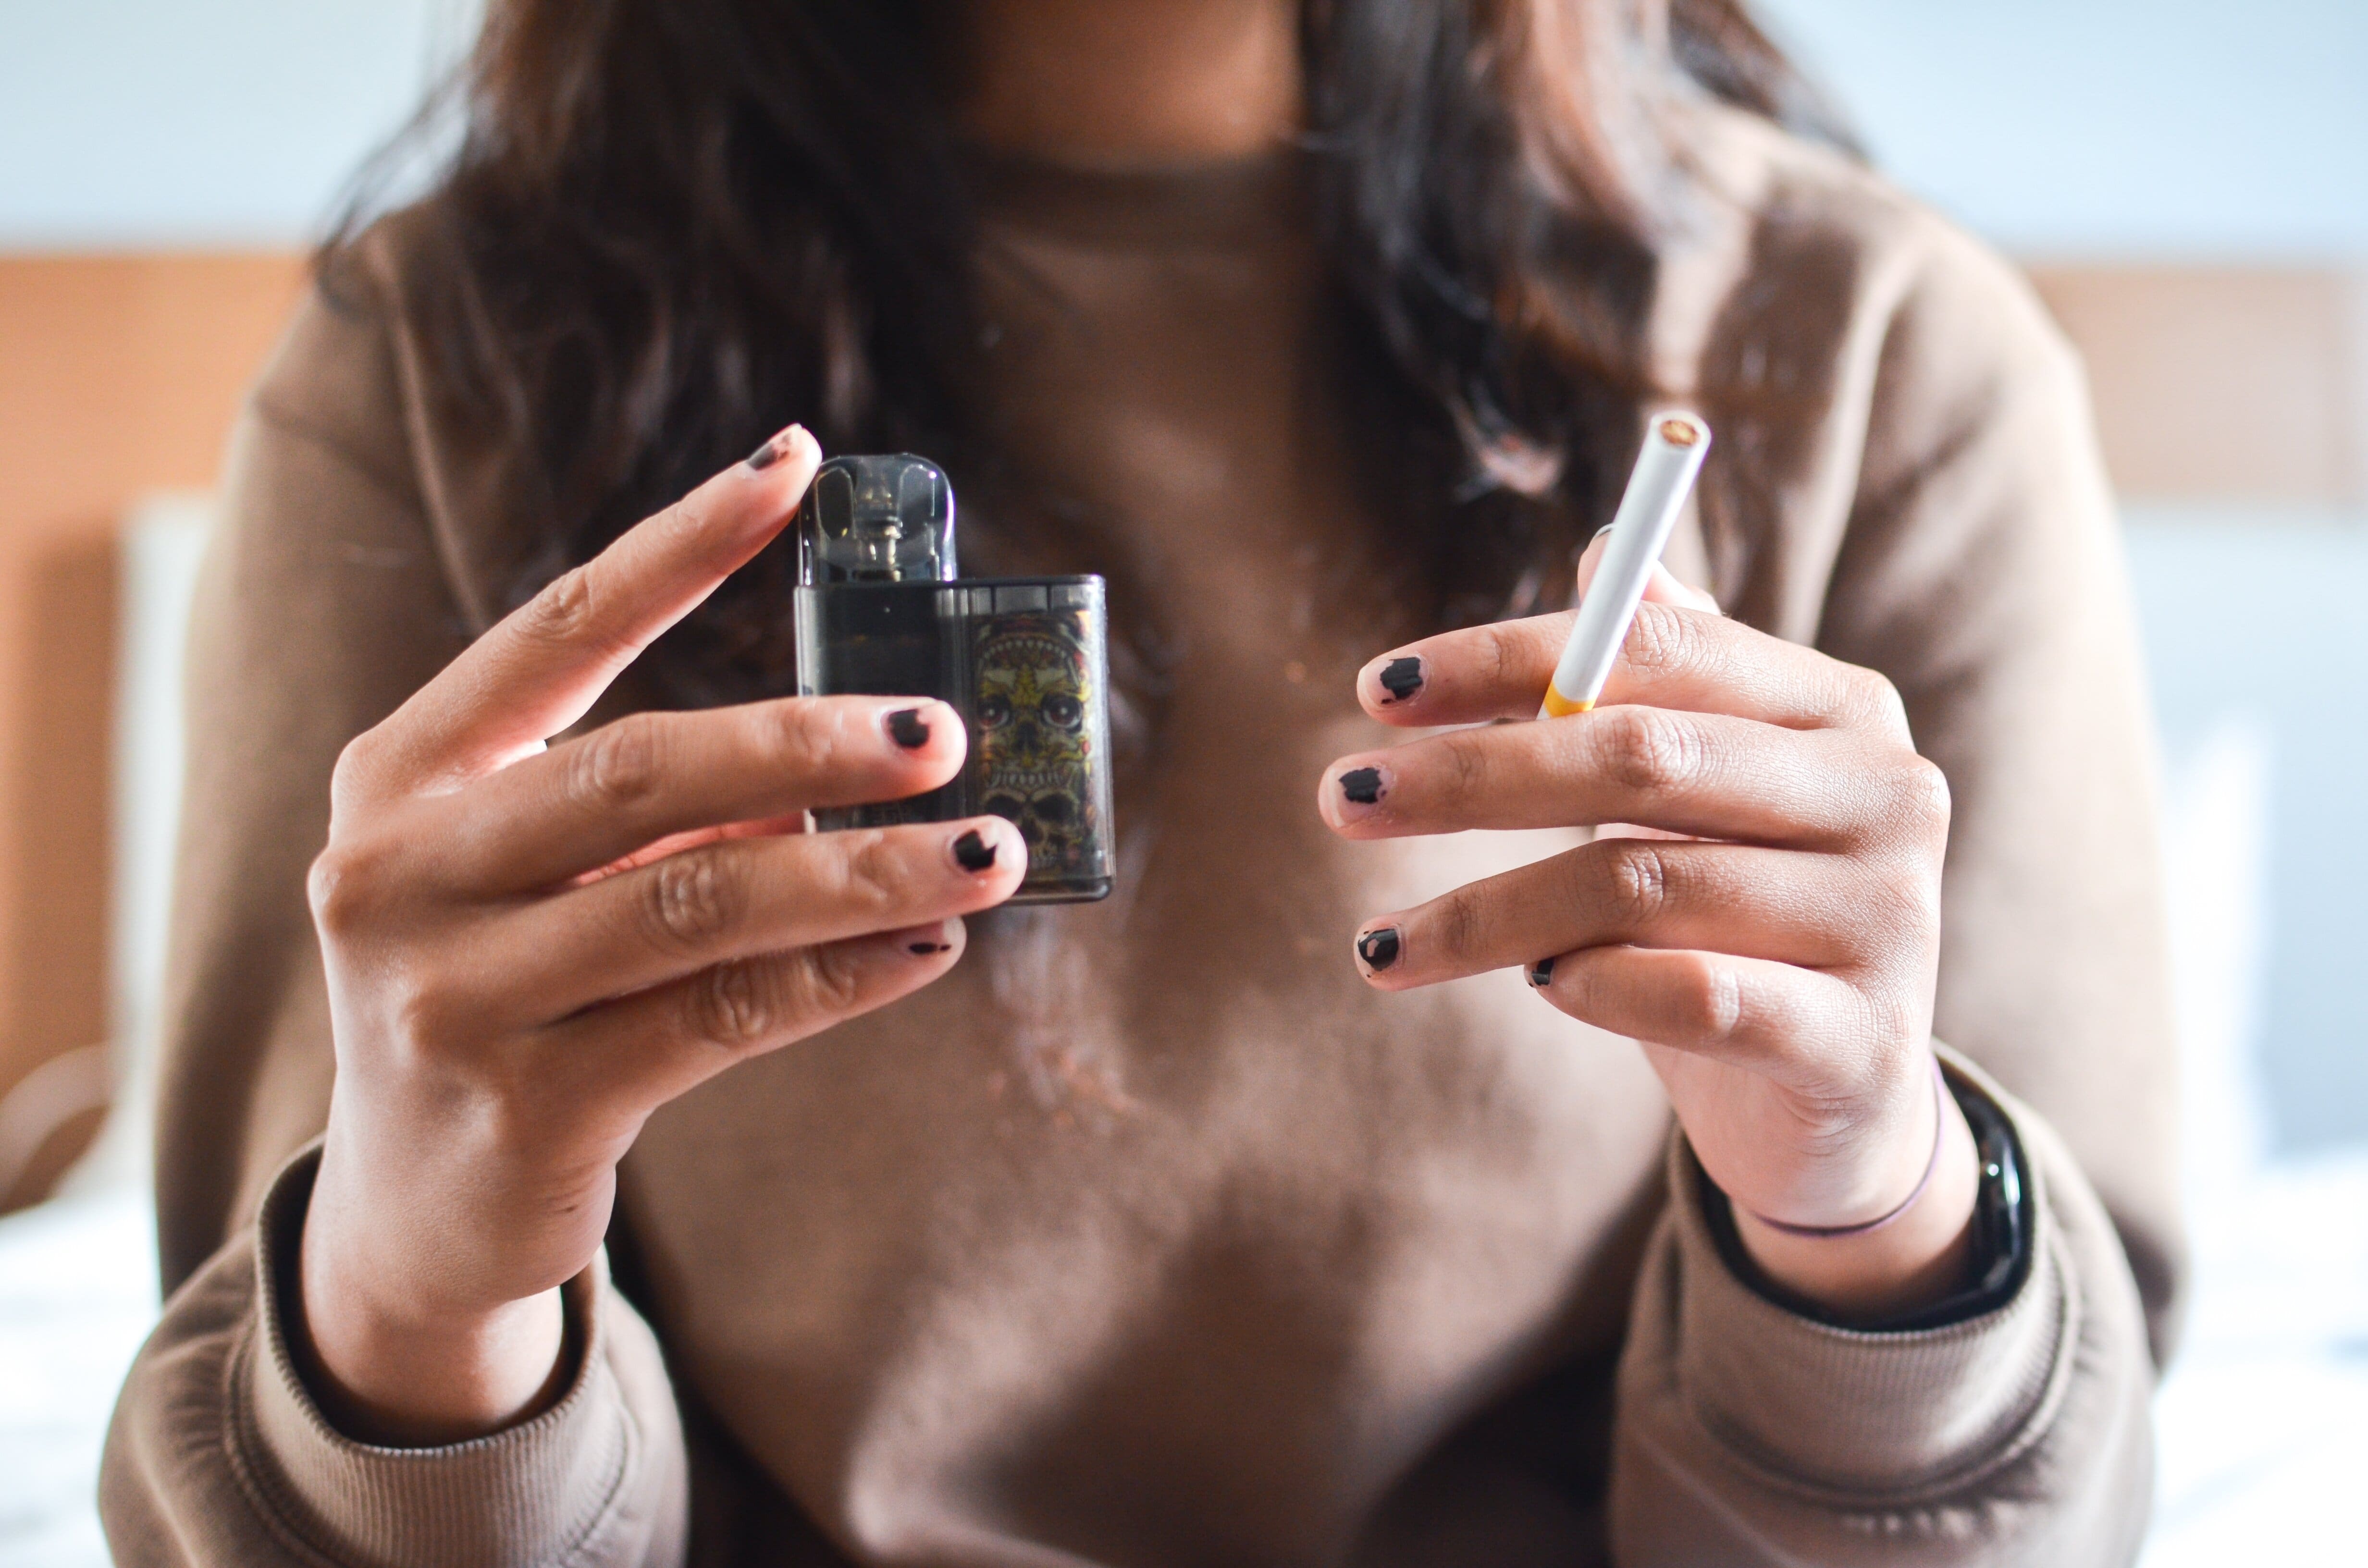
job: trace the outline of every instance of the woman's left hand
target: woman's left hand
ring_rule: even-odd
[[[1519,965],[1552,1006],[1644,1046],[1706,1172],[1732,1199],[1744,1244],[1776,1282],[1843,1312],[1893,1312],[1946,1295],[1964,1280],[1977,1177],[1974,1142],[1952,1099],[1935,1094],[1930,1038],[1949,794],[1940,770],[1915,752],[1899,697],[1884,677],[1723,619],[1708,600],[1657,571],[1600,706],[1585,714],[1531,722],[1572,620],[1566,613],[1445,633],[1375,659],[1359,676],[1366,711],[1394,726],[1465,726],[1334,762],[1319,787],[1319,811],[1336,832],[1357,840],[1484,829],[1611,828],[1582,846],[1362,925],[1355,947],[1369,983],[1393,992]],[[1759,1221],[1844,1228],[1888,1214],[1908,1197],[1936,1156],[1932,1182],[1895,1221],[1860,1235],[1804,1238]]]

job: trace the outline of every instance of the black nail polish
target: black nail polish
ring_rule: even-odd
[[[1388,694],[1387,701],[1394,703],[1406,701],[1420,690],[1424,684],[1422,662],[1418,656],[1403,656],[1391,661],[1378,675],[1379,683]]]
[[[985,841],[979,832],[971,829],[954,842],[953,852],[957,862],[963,869],[974,873],[983,873],[994,868],[997,859],[997,847]]]
[[[1527,978],[1532,988],[1543,989],[1551,983],[1556,961],[1554,958],[1547,958],[1537,961],[1529,968]]]
[[[894,710],[887,716],[886,727],[893,740],[905,749],[917,749],[927,744],[931,737],[931,729],[917,709]]]
[[[1401,950],[1401,935],[1396,927],[1383,927],[1364,934],[1357,939],[1356,949],[1359,956],[1372,971],[1380,971],[1388,969],[1398,960]]]
[[[1348,771],[1340,776],[1338,782],[1345,798],[1350,802],[1361,805],[1372,805],[1378,803],[1382,791],[1382,775],[1378,767],[1367,767]]]
[[[907,950],[915,956],[932,956],[951,950],[951,944],[928,942],[924,941],[909,944]]]
[[[961,575],[957,564],[954,489],[941,467],[910,452],[820,458],[812,434],[792,430],[785,463],[814,473],[795,529],[796,585],[788,588],[801,695],[871,694],[891,701],[877,710],[883,733],[896,698],[935,727],[973,735],[967,766],[938,788],[894,801],[821,807],[814,814],[820,830],[932,823],[980,825],[976,854],[990,857],[989,844],[1008,843],[1013,900],[1023,904],[1092,902],[1110,893],[1116,869],[1109,714],[1110,700],[1105,582],[1093,574],[995,579]],[[1325,803],[1318,774],[1307,797],[1348,836],[1373,836],[1347,824],[1338,802]],[[985,827],[984,818],[1025,819],[1022,835]],[[778,491],[798,474],[764,480]],[[899,732],[894,738],[910,746],[919,736]]]
[[[787,455],[790,443],[787,433],[770,437],[746,460],[747,468],[755,472],[761,472],[774,465]]]

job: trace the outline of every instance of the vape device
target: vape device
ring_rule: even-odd
[[[962,773],[938,790],[905,800],[815,812],[824,830],[939,821],[991,812],[1016,823],[1029,848],[1029,869],[1012,904],[1098,901],[1112,888],[1114,843],[1109,745],[1105,583],[1095,575],[962,580],[957,576],[954,496],[944,472],[925,458],[903,454],[834,458],[821,467],[801,512],[794,608],[799,694],[937,697],[962,714],[970,744]]]

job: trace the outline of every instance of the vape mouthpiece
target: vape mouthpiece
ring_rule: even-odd
[[[837,457],[825,463],[814,480],[801,527],[800,581],[808,584],[948,581],[956,575],[953,492],[943,472],[926,459],[909,454]]]

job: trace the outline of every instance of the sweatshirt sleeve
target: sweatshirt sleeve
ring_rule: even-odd
[[[256,1227],[222,1249],[177,1292],[135,1365],[109,1434],[100,1501],[116,1562],[131,1568],[347,1564],[374,1568],[439,1562],[484,1565],[569,1563],[601,1568],[660,1568],[684,1560],[687,1497],[683,1437],[657,1344],[645,1324],[608,1286],[599,1262],[564,1289],[575,1367],[562,1397],[540,1416],[484,1438],[431,1449],[390,1449],[353,1441],[329,1425],[303,1383],[290,1354],[286,1303],[317,1159],[317,1146],[292,1160],[269,1188]]]
[[[1951,1074],[2007,1112],[2025,1154],[2032,1256],[2031,1271],[2009,1301],[1971,1321],[1915,1332],[1863,1333],[1821,1324],[1776,1305],[1745,1285],[1721,1257],[1702,1208],[1697,1167],[1680,1135],[1669,1152],[1671,1202],[1649,1243],[1619,1380],[1620,1421],[1610,1506],[1616,1559],[1625,1568],[1683,1564],[1960,1565],[2080,1568],[2132,1561],[2144,1534],[2152,1479],[2147,1426],[2151,1380],[2141,1308],[2111,1221],[2058,1137],[2026,1108],[1952,1055]]]
[[[574,1282],[566,1296],[583,1360],[564,1401],[542,1417],[480,1442],[419,1451],[351,1443],[326,1424],[292,1370],[272,1281],[289,1277],[313,1163],[301,1153],[324,1129],[334,1065],[326,990],[303,883],[327,833],[330,772],[347,742],[382,719],[465,646],[474,629],[431,528],[402,405],[403,356],[360,279],[350,300],[317,295],[301,310],[233,437],[219,523],[199,576],[188,669],[188,743],[161,1051],[156,1185],[166,1312],[121,1391],[103,1463],[100,1510],[117,1562],[141,1565],[562,1562],[588,1565],[670,1563],[681,1558],[688,1491],[682,1435],[651,1332],[595,1272]]]
[[[2158,832],[2155,737],[2118,518],[2099,450],[2082,368],[2021,276],[1963,235],[1930,218],[1918,224],[1907,284],[1865,343],[1862,460],[1814,633],[1822,652],[1883,672],[1901,692],[1918,750],[1944,771],[1952,795],[1934,1031],[2046,1120],[2103,1204],[2146,1311],[2150,1352],[2160,1366],[2175,1340],[2184,1267],[2175,1159],[2177,1069]]]
[[[1786,323],[1743,322],[1729,347],[1742,363],[1763,352],[1774,384],[1823,389],[1800,428],[1731,458],[1732,509],[1759,508],[1766,548],[1719,589],[1741,618],[1885,675],[1901,692],[1918,749],[1944,770],[1952,796],[1935,1032],[1952,1045],[1952,1074],[1984,1091],[2016,1126],[2034,1191],[2034,1267],[2009,1303],[1973,1321],[1916,1333],[1850,1333],[1794,1315],[1747,1288],[1714,1250],[1691,1179],[1677,1179],[1641,1278],[1621,1376],[1612,1495],[1613,1553],[1623,1568],[1816,1562],[2103,1568],[2135,1560],[2148,1517],[2152,1454],[2147,1413],[2156,1366],[2173,1337],[2180,1271],[2172,1134],[2175,1081],[2149,719],[2117,530],[2078,363],[2019,277],[1968,239],[1894,202],[1883,245],[1826,248],[1814,221],[1762,236],[1762,267],[1827,279],[1841,331],[1785,337]],[[1833,482],[1826,495],[1784,481],[1793,453]],[[1854,279],[1810,264],[1855,256]],[[1694,1169],[1680,1141],[1672,1170]]]

